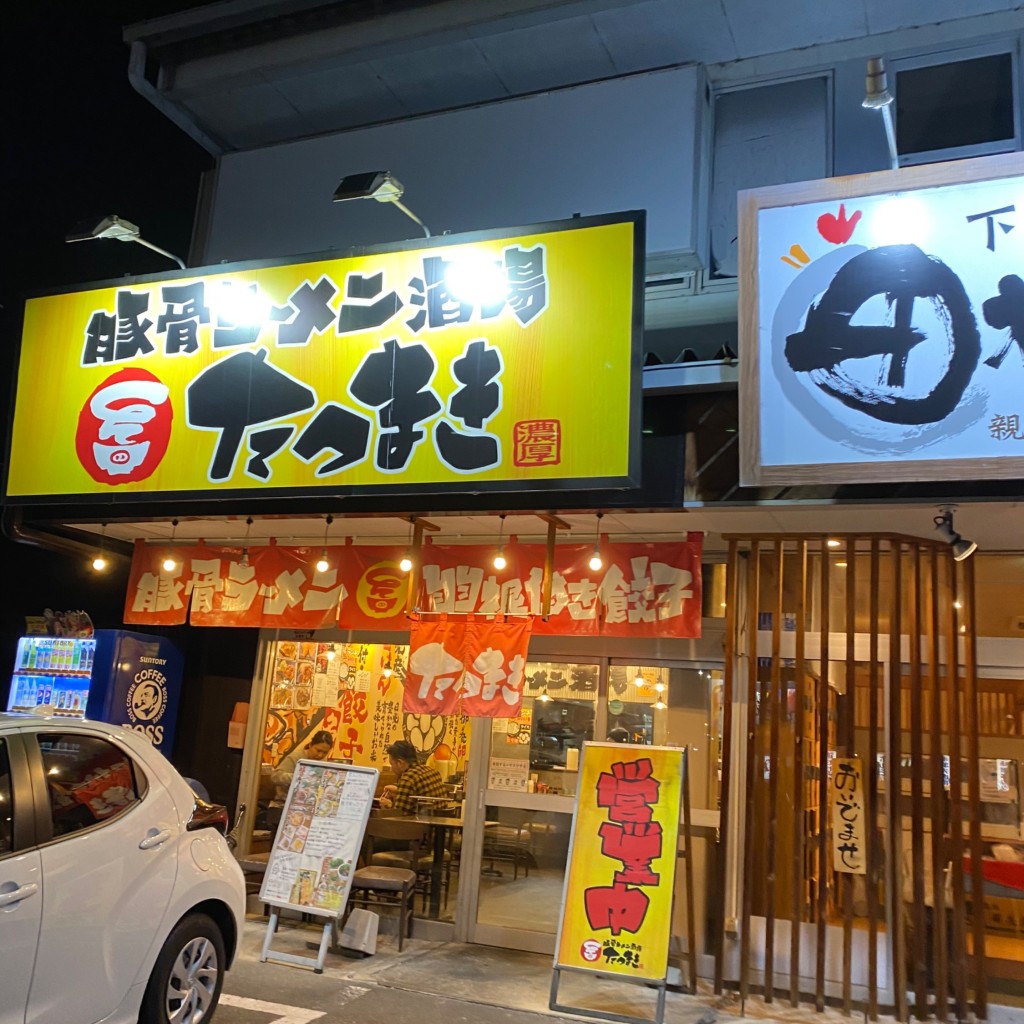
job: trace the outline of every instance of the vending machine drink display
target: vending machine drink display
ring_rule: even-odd
[[[116,630],[97,630],[92,638],[25,636],[19,640],[7,711],[93,719],[124,726],[147,736],[153,744],[167,754],[171,750],[182,676],[182,657],[167,638]]]

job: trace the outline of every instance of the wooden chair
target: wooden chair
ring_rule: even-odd
[[[434,859],[431,843],[430,826],[410,818],[394,816],[390,817],[370,817],[366,830],[366,861],[370,867],[388,867],[412,870],[416,875],[425,908],[429,898]],[[441,890],[446,900],[450,879],[451,853],[445,849]]]

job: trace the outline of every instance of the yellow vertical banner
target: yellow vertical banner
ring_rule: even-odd
[[[645,982],[665,980],[667,971],[680,813],[683,749],[612,743],[585,743],[583,753],[554,967],[597,972]]]

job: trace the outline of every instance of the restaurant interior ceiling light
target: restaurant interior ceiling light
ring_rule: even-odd
[[[603,514],[602,512],[596,512],[596,530],[594,548],[588,563],[589,567],[592,571],[599,571],[603,566],[603,562],[600,551],[600,525]]]
[[[952,547],[954,560],[958,562],[967,559],[977,548],[977,543],[964,538],[954,529],[953,516],[953,506],[941,506],[939,515],[933,517],[936,531],[942,539]]]
[[[498,550],[493,560],[493,567],[500,572],[507,568],[507,557],[506,559],[503,539],[503,535],[506,513],[500,513],[500,525],[498,539]]]
[[[177,562],[173,556],[169,554],[163,559],[162,568],[169,573],[174,571],[177,566]],[[172,545],[174,544],[178,521],[176,518],[172,520],[172,531],[169,543]]]
[[[536,699],[539,701],[544,703],[551,702],[553,699],[545,688],[542,692]]]
[[[388,171],[370,171],[348,175],[342,179],[335,190],[332,201],[340,202],[358,199],[373,199],[379,202],[392,204],[420,226],[426,237],[431,237],[431,232],[424,222],[400,201],[404,193],[404,186]]]
[[[659,697],[651,706],[653,710],[663,710],[667,709],[668,705]]]
[[[134,242],[160,254],[177,263],[182,270],[186,269],[186,264],[180,257],[142,238],[139,226],[116,215],[108,215],[95,224],[91,220],[77,226],[65,239],[67,243],[100,239],[112,239],[125,242]]]
[[[328,536],[330,527],[333,522],[333,515],[329,513],[325,517],[325,527],[324,540],[321,555],[315,566],[318,573],[325,573],[330,569],[331,564],[327,556],[327,552]]]
[[[641,687],[645,685],[645,680],[642,673],[639,667],[633,681],[635,687]]]

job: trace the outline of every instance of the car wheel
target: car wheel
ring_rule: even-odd
[[[220,930],[211,918],[202,914],[190,914],[177,924],[167,939],[157,959],[143,998],[139,1020],[140,1024],[197,1024],[209,1020],[219,1000],[226,963],[224,943]]]

